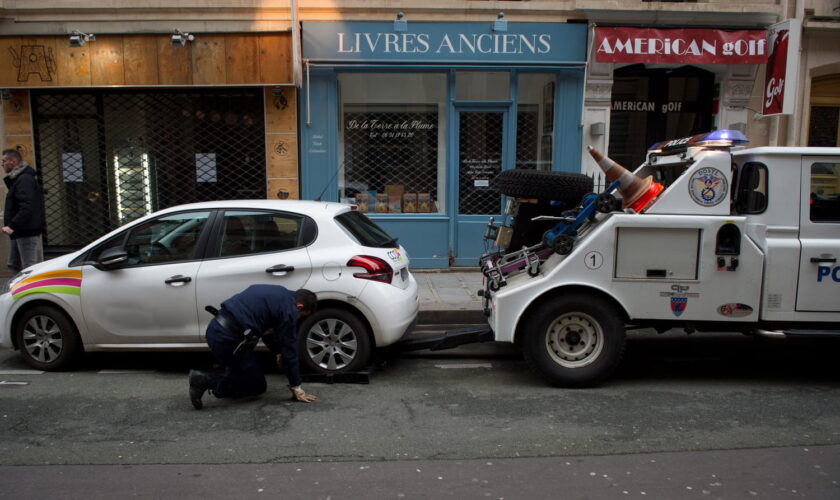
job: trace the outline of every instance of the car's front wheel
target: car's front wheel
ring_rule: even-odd
[[[584,294],[559,297],[544,305],[532,315],[524,330],[523,354],[530,366],[553,384],[568,387],[581,387],[595,385],[611,374],[621,361],[625,347],[625,330],[621,314],[612,306],[596,296]]]
[[[299,331],[302,364],[311,371],[319,373],[337,373],[357,371],[365,367],[371,355],[372,349],[367,327],[353,314],[337,307],[318,310],[304,320]]]
[[[83,353],[82,344],[77,331],[72,321],[58,308],[50,306],[37,306],[25,312],[16,325],[15,329],[17,344],[26,363],[37,369],[49,371],[58,371],[66,369]]]

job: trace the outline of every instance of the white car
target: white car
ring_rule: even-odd
[[[205,350],[204,332],[212,316],[204,310],[206,305],[216,306],[253,283],[278,284],[292,290],[306,288],[318,294],[318,311],[300,323],[301,363],[315,372],[332,373],[356,370],[365,366],[373,350],[397,342],[412,329],[419,307],[417,282],[409,271],[409,259],[402,246],[352,205],[310,201],[247,200],[210,202],[176,206],[133,221],[76,252],[29,267],[8,282],[0,298],[0,347],[18,349],[28,364],[42,370],[64,370],[85,351],[162,350]]]

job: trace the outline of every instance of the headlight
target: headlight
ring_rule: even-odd
[[[21,280],[26,275],[30,274],[30,272],[19,272],[10,278],[11,279],[6,280],[2,287],[2,291],[0,291],[0,294],[4,294],[9,292],[12,285]]]

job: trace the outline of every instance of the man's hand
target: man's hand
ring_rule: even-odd
[[[8,226],[3,226],[2,229],[3,232],[9,235],[10,235],[14,232],[12,228]]]
[[[315,401],[317,399],[315,395],[305,393],[305,391],[300,387],[290,387],[289,388],[292,393],[294,398],[298,401],[308,403]]]

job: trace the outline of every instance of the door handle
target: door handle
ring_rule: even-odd
[[[191,277],[180,275],[175,275],[165,280],[165,284],[187,283],[191,282]]]
[[[266,274],[267,273],[288,272],[294,271],[294,266],[288,266],[283,264],[279,264],[265,269]]]
[[[837,259],[835,258],[824,258],[812,257],[811,259],[810,257],[810,262],[815,263],[836,263]]]

